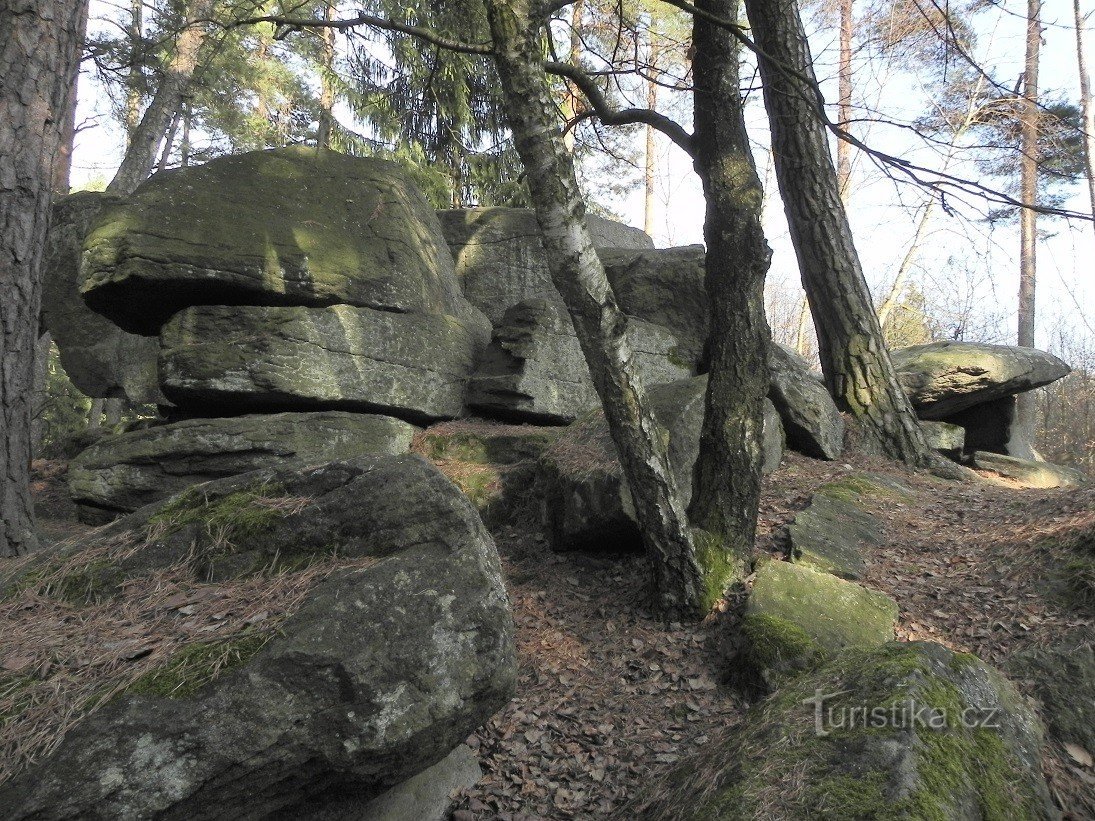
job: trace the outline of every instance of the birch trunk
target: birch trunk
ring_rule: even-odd
[[[530,0],[487,0],[486,4],[508,119],[528,179],[553,281],[568,307],[633,495],[641,532],[651,561],[655,596],[659,610],[668,618],[699,616],[709,602],[681,499],[667,462],[667,435],[644,408],[645,396],[625,334],[627,319],[619,309],[585,223],[586,209],[578,188],[572,159],[560,135],[548,80],[542,66],[541,29],[531,21]]]
[[[1086,59],[1084,27],[1087,21],[1081,10],[1080,0],[1073,0],[1076,30],[1076,43],[1080,90],[1080,99],[1084,136],[1084,155],[1089,197],[1093,216],[1095,216],[1095,102],[1092,97],[1091,81]]]

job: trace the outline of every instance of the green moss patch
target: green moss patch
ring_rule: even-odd
[[[188,698],[225,672],[245,663],[263,648],[274,636],[269,633],[245,632],[228,640],[218,642],[198,643],[185,646],[173,655],[161,666],[145,674],[131,684],[123,693],[129,695],[150,695],[168,698]]]

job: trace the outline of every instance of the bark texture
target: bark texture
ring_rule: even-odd
[[[708,389],[690,513],[692,523],[717,537],[715,543],[724,560],[740,567],[748,564],[755,534],[763,457],[763,403],[768,390],[767,352],[771,337],[764,310],[764,284],[771,257],[761,226],[763,191],[749,147],[740,94],[738,45],[729,32],[698,15],[693,26],[696,169],[703,182],[707,209],[705,223],[705,284],[712,305],[711,332],[707,345]],[[698,0],[697,7],[721,19],[735,19],[739,0]]]
[[[777,177],[805,289],[817,329],[820,354],[828,388],[840,406],[856,416],[869,443],[886,456],[923,467],[935,463],[911,405],[898,384],[852,238],[828,144],[809,47],[795,0],[744,0],[754,37],[760,51],[759,64],[771,129]]]
[[[1084,28],[1092,12],[1088,12],[1086,18],[1082,11],[1080,0],[1073,0],[1073,6],[1075,21],[1075,30],[1080,91],[1080,101],[1084,135],[1084,156],[1090,207],[1095,218],[1095,104],[1093,100],[1090,76],[1086,57],[1085,32]]]
[[[78,64],[87,9],[87,0],[3,0],[0,4],[0,471],[0,557],[25,553],[38,546],[29,483],[34,375],[41,295],[40,261],[48,228],[50,200]]]
[[[486,0],[497,66],[505,97],[507,116],[527,175],[554,284],[567,305],[633,495],[643,541],[650,556],[658,608],[668,617],[697,616],[709,602],[681,498],[668,464],[667,435],[644,406],[645,398],[626,337],[626,317],[619,309],[586,225],[586,209],[578,188],[573,162],[560,135],[546,74],[542,66],[540,21],[533,22],[529,0]]]
[[[176,113],[183,107],[195,72],[200,64],[203,47],[209,38],[207,24],[195,22],[209,17],[215,7],[213,0],[192,0],[188,3],[184,27],[179,34],[175,51],[164,73],[156,92],[132,134],[129,146],[118,171],[107,188],[110,193],[130,194],[151,174],[159,155],[158,149],[166,134]]]

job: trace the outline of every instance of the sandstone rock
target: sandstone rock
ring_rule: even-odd
[[[788,447],[811,457],[831,460],[839,458],[844,449],[844,422],[831,396],[804,358],[785,346],[774,343],[769,348],[768,358],[770,382],[769,396],[780,415],[787,438]]]
[[[974,343],[944,341],[895,350],[891,354],[900,381],[922,419],[945,420],[949,416],[970,407],[1044,386],[1067,375],[1070,369],[1062,360],[1046,352],[1030,348]]]
[[[1095,648],[1090,635],[1082,638],[1074,638],[1046,648],[1032,647],[1010,656],[1006,669],[1011,677],[1029,683],[1033,694],[1041,703],[1049,731],[1062,742],[1077,744],[1089,751],[1095,750]]]
[[[416,428],[405,422],[389,417],[341,412],[291,413],[210,419],[194,419],[125,433],[100,440],[71,461],[68,478],[70,495],[77,504],[87,508],[94,521],[132,511],[180,491],[193,484],[273,466],[300,467],[370,454],[396,454],[408,452]]]
[[[694,371],[702,367],[710,323],[710,305],[704,283],[705,248],[693,246],[651,250],[620,248],[604,248],[599,250],[608,278],[622,310],[628,314],[670,330],[678,340],[676,359]]]
[[[738,726],[644,787],[640,796],[611,816],[617,820],[641,818],[645,821],[698,821],[715,818],[767,818],[806,821],[814,819],[1027,819],[1045,821],[1057,818],[1042,772],[1041,727],[1027,703],[999,673],[971,655],[955,653],[934,643],[891,643],[875,649],[846,651],[815,671],[789,682],[748,714]]]
[[[993,453],[975,451],[972,455],[972,464],[974,468],[991,472],[1016,482],[1025,487],[1047,489],[1073,486],[1087,483],[1087,475],[1076,469],[1043,462],[1039,462]]]
[[[540,231],[534,211],[530,209],[498,208],[474,208],[438,211],[438,215],[444,234],[456,262],[456,272],[466,297],[496,325],[501,322],[506,311],[516,304],[532,299],[559,300],[548,269]],[[640,230],[590,215],[586,220],[597,247],[653,248],[653,240]]]
[[[62,198],[55,203],[43,264],[42,320],[58,347],[62,366],[77,389],[93,398],[125,398],[134,403],[167,404],[158,387],[157,374],[158,347],[155,340],[125,332],[86,306],[80,294],[80,260],[85,236],[103,209],[117,206],[119,198],[95,192],[83,192]]]
[[[640,544],[633,504],[602,410],[591,411],[565,430],[541,458],[538,493],[542,498],[542,510],[552,548],[561,551],[583,549],[602,551],[637,550]],[[686,505],[691,501],[693,468],[699,452],[707,377],[701,376],[649,388],[648,392],[651,409],[659,423],[668,431],[670,464]],[[774,407],[765,401],[764,472],[771,472],[778,468],[783,454],[783,431]]]
[[[134,550],[107,567],[92,565],[104,596],[117,584],[185,562],[201,580],[249,577],[335,553],[344,559],[377,559],[339,566],[322,575],[270,641],[197,689],[161,691],[152,686],[124,691],[69,731],[60,747],[0,790],[4,819],[121,818],[188,819],[298,817],[304,809],[336,797],[370,799],[440,761],[512,696],[516,675],[512,624],[495,546],[471,506],[442,475],[418,456],[368,457],[301,470],[273,469],[205,483],[95,533],[96,540],[134,537]]]
[[[929,445],[933,449],[953,458],[959,457],[964,452],[966,437],[966,429],[959,425],[945,422],[924,420],[921,425]]]
[[[181,408],[207,415],[250,411],[339,409],[386,413],[418,423],[459,416],[463,409],[466,383],[485,339],[480,327],[450,316],[400,313],[342,306],[324,308],[211,306],[190,308],[179,313],[164,327],[161,339],[161,384],[166,395]]]
[[[154,335],[175,311],[194,305],[352,305],[393,311],[445,314],[466,318],[471,309],[461,295],[450,255],[435,214],[403,168],[392,163],[299,146],[220,157],[203,165],[156,174],[125,201],[103,211],[86,240],[82,290],[89,305],[130,332]]]
[[[510,308],[494,331],[492,340],[469,387],[468,405],[480,412],[500,419],[538,424],[567,424],[599,403],[583,353],[566,309],[557,301],[538,299],[524,302]],[[677,339],[665,329],[631,317],[629,321],[628,338],[645,385],[666,382],[691,375],[690,369],[679,364],[676,355]]]
[[[769,683],[788,671],[805,669],[824,657],[848,648],[874,648],[893,640],[898,616],[898,605],[889,597],[828,573],[781,561],[767,561],[758,570],[740,627],[745,643],[741,659],[748,670]]]

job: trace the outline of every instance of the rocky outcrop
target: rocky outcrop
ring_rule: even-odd
[[[804,359],[788,347],[773,343],[769,347],[768,361],[770,382],[769,397],[779,413],[787,438],[788,447],[811,457],[830,460],[840,458],[844,444],[844,422],[831,396],[823,384]]]
[[[999,673],[976,658],[932,643],[891,643],[875,649],[846,651],[815,671],[791,681],[746,716],[736,728],[644,787],[639,797],[618,811],[612,818],[652,821],[697,821],[714,818],[772,818],[801,821],[823,818],[862,819],[1056,819],[1042,771],[1041,727],[1027,703]]]
[[[694,372],[702,367],[710,323],[710,305],[704,283],[705,249],[698,245],[665,249],[604,248],[599,251],[607,276],[622,310],[628,314],[667,329],[673,333],[678,342],[676,359]]]
[[[959,425],[938,421],[922,420],[921,426],[930,447],[935,450],[951,458],[959,458],[965,449],[966,429]]]
[[[391,311],[453,315],[467,320],[471,309],[461,294],[450,254],[435,214],[403,168],[392,163],[299,146],[218,158],[203,165],[155,174],[128,199],[103,210],[85,241],[82,293],[90,306],[128,331],[154,336],[173,313],[193,305],[277,305],[320,306],[343,304]]]
[[[339,412],[257,415],[212,419],[194,419],[120,434],[100,440],[71,461],[68,477],[70,496],[81,507],[83,520],[97,523],[165,498],[198,483],[268,467],[300,467],[371,454],[396,454],[408,452],[416,428],[392,417]]]
[[[80,294],[80,263],[85,235],[104,209],[118,206],[120,198],[96,192],[84,192],[61,198],[55,203],[43,263],[42,320],[58,348],[62,366],[76,388],[91,398],[125,398],[134,403],[166,404],[157,383],[157,361],[158,347],[155,340],[125,332],[86,306]]]
[[[541,502],[543,517],[553,549],[561,551],[584,549],[609,552],[638,549],[640,541],[632,500],[602,410],[590,412],[565,430],[541,458],[537,492]],[[702,376],[650,388],[648,392],[650,407],[657,421],[668,431],[669,461],[685,506],[691,501],[693,468],[699,452],[707,377]],[[774,408],[765,401],[763,456],[765,473],[778,469],[783,453],[783,432]]]
[[[1010,676],[1028,686],[1040,703],[1050,732],[1060,741],[1078,745],[1087,751],[1095,750],[1095,649],[1091,635],[1069,639],[1049,647],[1032,647],[1010,656],[1006,668]]]
[[[345,797],[370,799],[440,761],[511,697],[516,680],[513,628],[495,547],[471,505],[439,472],[418,456],[369,457],[300,470],[273,469],[203,484],[97,532],[95,544],[121,551],[107,564],[99,551],[83,573],[101,596],[110,596],[168,568],[185,568],[205,584],[231,579],[271,578],[324,559],[332,561],[263,645],[235,655],[236,663],[187,683],[180,658],[172,656],[71,729],[57,749],[0,789],[4,819],[121,818],[189,819],[295,817],[323,802]],[[34,585],[33,570],[21,582]]]
[[[492,339],[469,386],[467,404],[480,413],[504,420],[537,424],[567,424],[599,403],[584,356],[569,315],[559,301],[536,299],[520,303],[507,310]],[[689,376],[692,372],[677,360],[677,340],[668,330],[631,317],[628,324],[628,339],[644,384],[666,382]]]
[[[740,658],[743,673],[756,677],[770,686],[784,674],[809,668],[825,658],[848,648],[874,648],[893,640],[898,616],[898,605],[888,596],[827,573],[782,561],[766,561],[758,568],[740,628],[744,641]]]
[[[516,304],[532,299],[559,300],[559,295],[552,282],[535,212],[530,209],[502,208],[474,208],[438,211],[438,216],[444,235],[455,259],[455,269],[465,297],[488,317],[493,324],[500,324],[506,311]],[[653,240],[641,230],[595,216],[588,216],[587,223],[596,247],[627,248],[653,248]]]
[[[463,409],[466,381],[485,339],[479,325],[444,315],[399,313],[338,305],[327,308],[218,306],[190,308],[179,313],[164,327],[161,339],[161,384],[166,395],[182,409],[193,408],[201,414],[282,410],[341,409],[386,413],[418,423],[460,416]]]
[[[1028,460],[989,452],[975,451],[971,457],[971,463],[974,468],[996,474],[1027,488],[1047,489],[1076,486],[1087,482],[1087,475],[1076,469],[1043,462]]]

